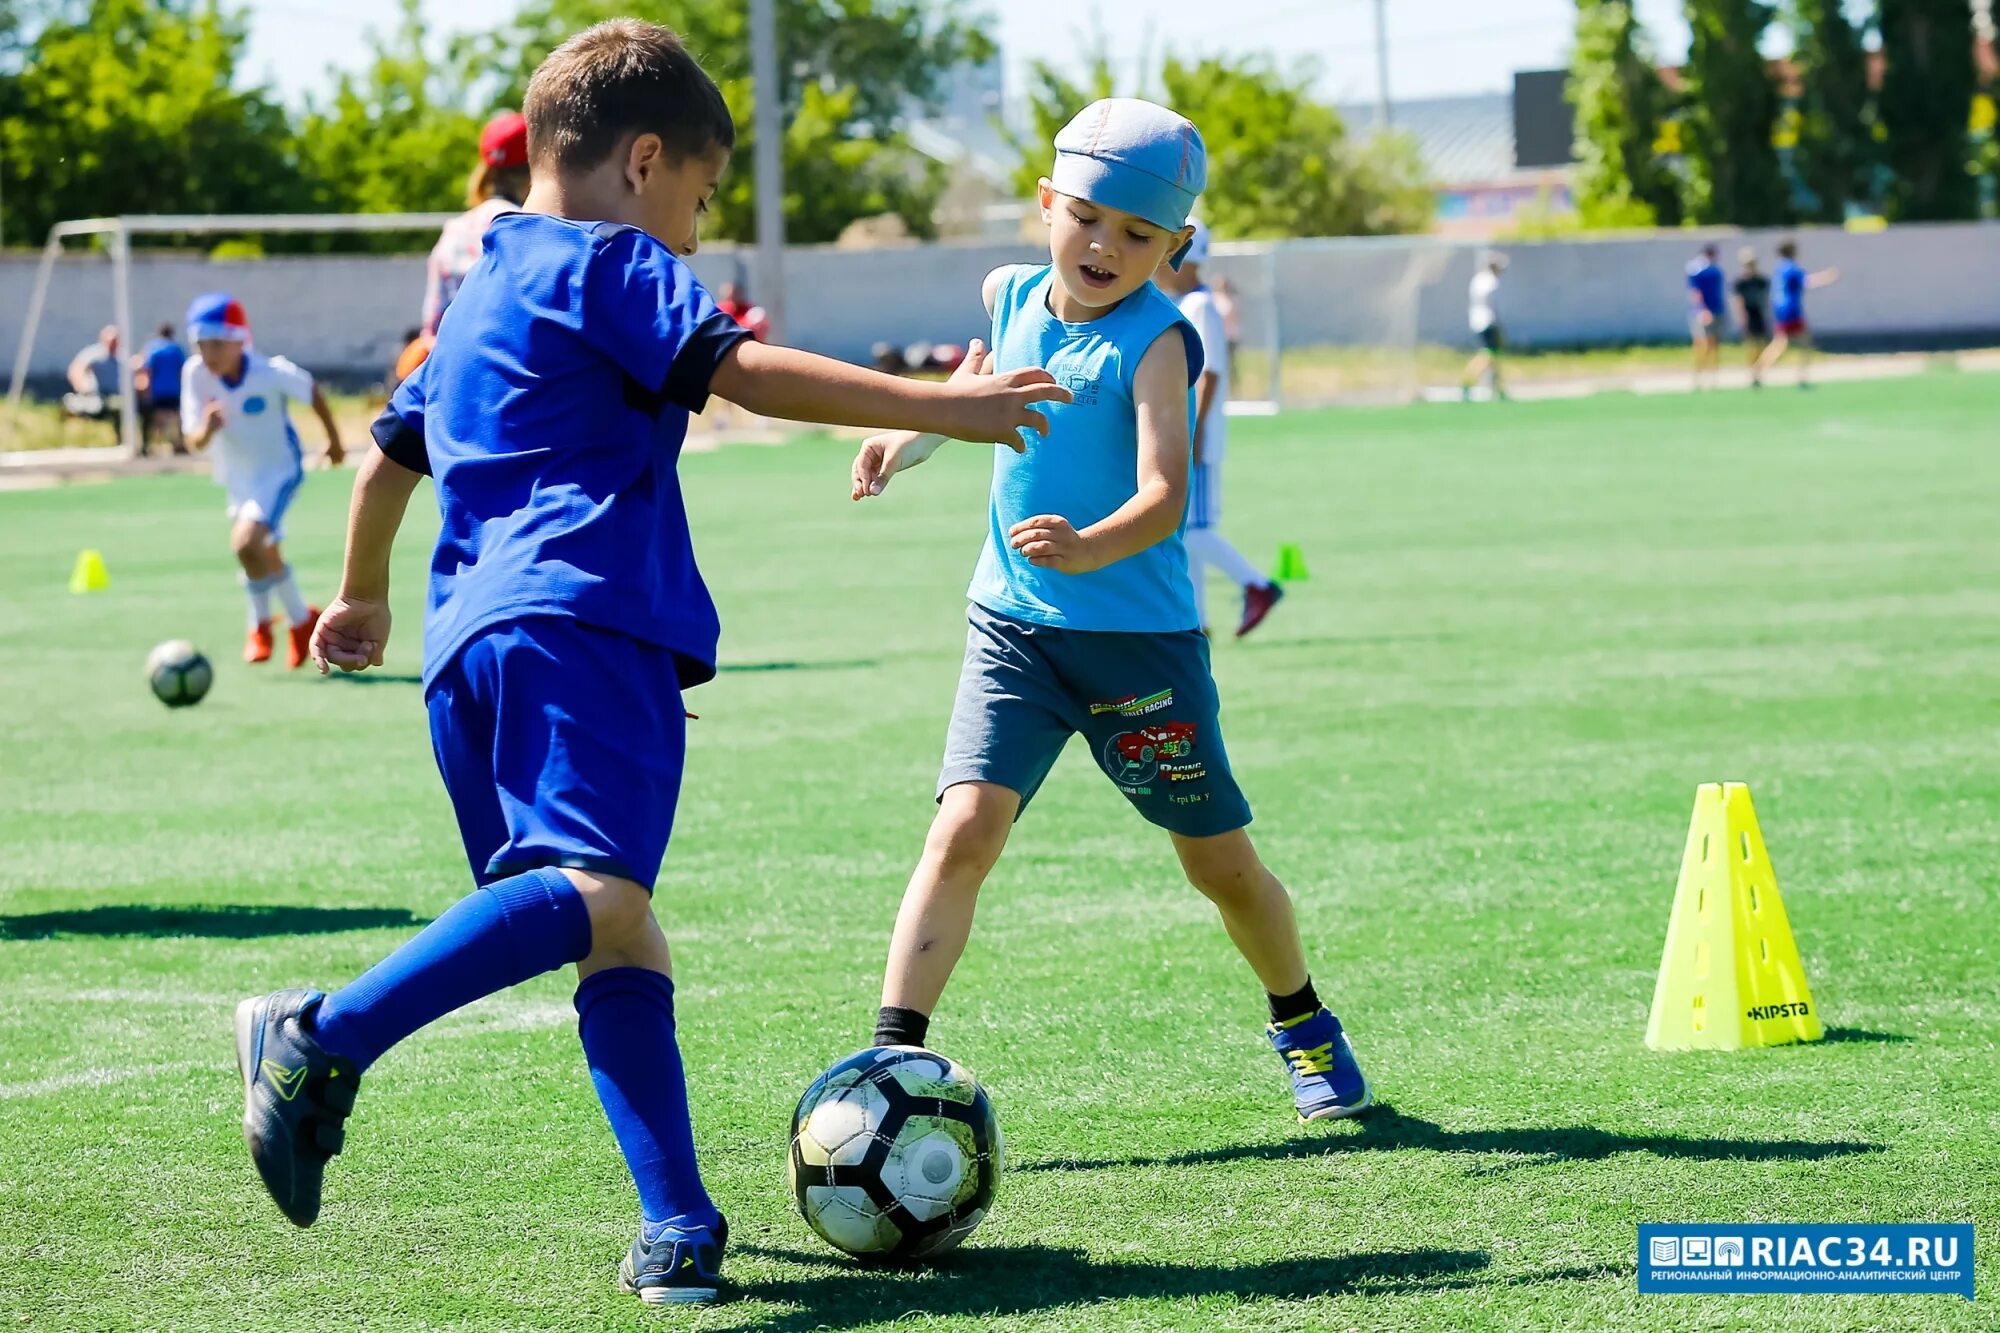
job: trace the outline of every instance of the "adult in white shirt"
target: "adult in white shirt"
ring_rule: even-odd
[[[1155,283],[1173,299],[1201,338],[1205,366],[1195,385],[1194,428],[1185,541],[1196,607],[1205,632],[1208,626],[1205,589],[1208,568],[1214,566],[1238,585],[1243,594],[1243,609],[1235,634],[1243,636],[1259,625],[1283,596],[1283,589],[1242,555],[1220,532],[1223,488],[1222,470],[1228,443],[1227,405],[1231,382],[1228,332],[1224,313],[1201,274],[1209,253],[1210,233],[1204,222],[1193,220],[1194,235],[1178,272],[1164,262],[1155,276]]]
[[[1462,379],[1462,392],[1467,401],[1471,398],[1473,385],[1483,377],[1495,398],[1504,398],[1499,366],[1499,357],[1504,345],[1500,300],[1501,277],[1507,267],[1506,256],[1490,252],[1470,283],[1468,324],[1479,345],[1479,350],[1467,364]]]

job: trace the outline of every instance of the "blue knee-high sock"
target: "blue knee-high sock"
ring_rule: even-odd
[[[653,1235],[667,1222],[680,1226],[714,1226],[720,1215],[702,1184],[696,1159],[683,1066],[675,1037],[672,981],[662,974],[641,968],[622,967],[596,972],[581,982],[575,997],[581,1040],[596,1090],[639,1191],[645,1228]]]
[[[313,1020],[314,1035],[328,1051],[348,1057],[365,1069],[396,1043],[436,1019],[482,997],[588,956],[592,932],[584,901],[565,875],[554,869],[540,869],[490,884],[463,898],[383,961],[321,1003]]]

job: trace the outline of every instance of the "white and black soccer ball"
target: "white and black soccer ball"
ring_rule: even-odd
[[[210,689],[213,679],[213,669],[208,659],[188,640],[172,640],[156,645],[147,658],[148,681],[154,695],[167,706],[177,708],[197,704]]]
[[[1001,1130],[985,1091],[966,1069],[942,1055],[919,1047],[898,1046],[866,1049],[835,1064],[813,1082],[797,1106],[792,1125],[789,1174],[795,1200],[808,1225],[829,1244],[851,1255],[869,1259],[908,1260],[937,1256],[961,1243],[977,1226],[991,1207],[1003,1152]]]

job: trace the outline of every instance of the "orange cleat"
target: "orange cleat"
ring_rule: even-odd
[[[288,669],[296,669],[306,662],[312,633],[320,614],[319,608],[309,606],[305,620],[290,627],[287,658],[286,662]]]
[[[266,620],[251,628],[247,635],[242,659],[247,663],[260,663],[270,659],[273,652],[273,640],[272,621]]]

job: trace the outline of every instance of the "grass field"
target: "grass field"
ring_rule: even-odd
[[[678,961],[681,1020],[706,1171],[734,1226],[734,1300],[697,1317],[642,1312],[611,1283],[637,1207],[579,1056],[567,979],[553,975],[446,1019],[372,1070],[317,1228],[295,1232],[264,1199],[242,1151],[227,1015],[242,994],[349,979],[469,887],[424,728],[416,632],[431,519],[418,517],[398,551],[400,630],[383,673],[324,681],[235,662],[241,625],[218,494],[204,478],[168,477],[0,495],[0,1236],[0,1322],[29,1328],[968,1329],[1990,1328],[2000,1284],[2000,927],[2000,579],[1994,377],[1944,374],[1818,390],[1298,415],[1238,423],[1228,528],[1263,560],[1279,539],[1301,542],[1312,572],[1255,638],[1215,650],[1233,758],[1256,807],[1259,845],[1296,894],[1319,986],[1347,1022],[1384,1104],[1360,1123],[1293,1125],[1252,980],[1163,844],[1077,754],[1062,763],[998,870],[932,1038],[986,1080],[1011,1156],[995,1214],[941,1270],[880,1274],[840,1261],[794,1216],[782,1181],[787,1114],[814,1072],[867,1040],[888,926],[923,830],[962,638],[961,592],[982,532],[984,451],[947,451],[868,507],[845,501],[848,448],[822,440],[690,457],[684,469],[704,565],[724,610],[724,674],[694,694],[692,770],[657,904]],[[1829,1041],[1730,1056],[1651,1054],[1641,1040],[1694,787],[1721,777],[1751,782]],[[1974,1220],[1980,1304],[1943,1297],[1641,1297],[1634,1290],[1637,1222]],[[186,635],[216,656],[220,679],[201,708],[170,714],[146,694],[140,664],[153,641]],[[311,478],[292,520],[291,558],[312,588],[333,586],[346,473]],[[84,598],[63,590],[73,553],[102,548],[114,586]]]

